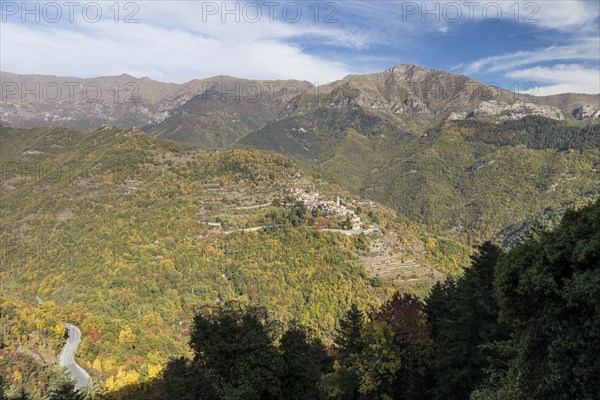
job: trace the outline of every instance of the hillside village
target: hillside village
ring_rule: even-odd
[[[294,197],[310,210],[321,210],[332,214],[336,214],[340,216],[350,216],[352,223],[352,230],[359,231],[362,229],[362,223],[361,218],[354,213],[354,211],[350,210],[340,203],[340,199],[337,195],[336,201],[326,200],[320,200],[320,195],[318,192],[308,193],[299,188],[293,188],[291,191]]]

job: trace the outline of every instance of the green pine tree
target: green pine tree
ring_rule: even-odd
[[[310,338],[306,328],[297,325],[293,325],[285,332],[280,341],[280,349],[282,353],[284,367],[282,375],[282,392],[283,398],[290,400],[313,400],[321,397],[320,381],[322,370],[322,361],[326,359],[325,349],[320,340]]]
[[[211,310],[207,309],[196,315],[191,335],[190,344],[195,353],[194,362],[206,369],[215,379],[219,396],[222,400],[237,399],[258,400],[281,399],[281,387],[280,372],[283,368],[281,356],[274,344],[275,327],[265,310],[261,308],[244,308],[233,303]]]
[[[362,398],[359,392],[360,383],[359,366],[361,358],[366,346],[363,336],[363,330],[365,323],[365,315],[359,309],[357,305],[353,304],[340,321],[336,333],[334,340],[337,352],[337,358],[335,366],[335,372],[330,378],[330,391],[336,398],[346,400],[353,400]]]
[[[435,286],[427,300],[426,311],[432,331],[435,353],[434,357],[430,365],[435,384],[432,391],[435,399],[444,400],[460,400],[467,399],[472,391],[485,380],[484,369],[490,366],[487,344],[508,339],[507,327],[498,323],[499,309],[494,295],[493,284],[495,267],[501,252],[500,248],[490,242],[486,242],[480,246],[472,259],[471,265],[459,279]]]
[[[521,395],[514,399],[552,399],[559,400],[600,398],[600,386],[597,381],[600,374],[600,316],[599,306],[600,292],[600,201],[577,211],[567,211],[556,230],[537,232],[534,237],[507,253],[499,262],[495,283],[500,309],[501,319],[510,325],[516,354],[512,361],[506,386],[517,388]]]
[[[47,398],[47,400],[84,400],[83,396],[75,389],[75,385],[71,377],[65,369],[64,372],[57,377],[51,384],[51,388]]]

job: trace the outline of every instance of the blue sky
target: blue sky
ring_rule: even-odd
[[[529,93],[542,95],[566,92],[600,93],[600,2],[583,0],[505,1],[243,1],[120,1],[78,2],[70,7],[65,2],[28,2],[0,0],[0,67],[3,71],[85,77],[128,74],[164,81],[180,82],[223,74],[253,79],[303,79],[320,84],[339,79],[348,74],[377,72],[398,64],[408,63],[469,75],[478,80]]]

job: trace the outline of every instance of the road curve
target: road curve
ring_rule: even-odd
[[[66,328],[68,332],[68,337],[59,358],[59,365],[67,368],[69,371],[75,382],[75,388],[78,389],[87,385],[90,379],[89,374],[76,363],[74,358],[74,354],[78,347],[81,340],[81,336],[82,334],[79,328],[71,324],[66,324]]]

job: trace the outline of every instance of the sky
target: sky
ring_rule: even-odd
[[[222,75],[253,79],[299,79],[322,85],[350,74],[379,72],[398,64],[413,64],[467,75],[486,83],[529,94],[544,95],[568,92],[600,94],[600,2],[583,0],[503,1],[314,1],[65,1],[0,1],[0,70],[17,73],[83,77],[119,75],[123,73],[162,81],[181,83],[194,79]]]

